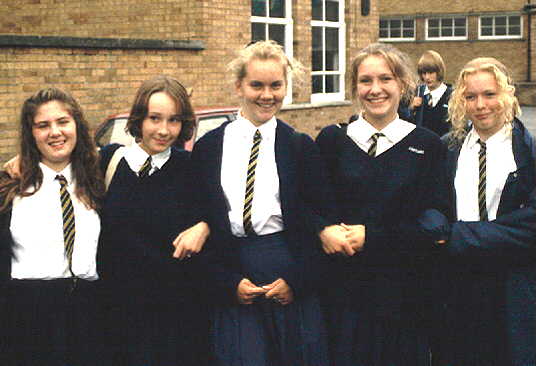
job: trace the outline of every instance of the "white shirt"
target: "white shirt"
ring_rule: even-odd
[[[512,148],[512,136],[510,126],[506,126],[486,140],[486,203],[489,221],[496,219],[497,211],[504,186],[509,173],[517,170]],[[479,221],[478,194],[479,170],[479,156],[480,146],[478,142],[479,134],[473,129],[467,135],[460,151],[455,179],[456,199],[458,220],[465,221]]]
[[[245,193],[247,171],[254,135],[257,129],[261,132],[262,139],[260,144],[256,167],[251,219],[254,231],[259,235],[264,235],[284,230],[279,193],[279,179],[275,157],[275,133],[277,123],[275,117],[258,127],[240,115],[238,119],[227,125],[224,132],[222,164],[221,169],[221,182],[229,207],[228,214],[233,235],[238,236],[245,236],[243,225],[243,212]]]
[[[60,200],[60,182],[54,178],[59,174],[63,175],[67,181],[67,190],[70,195],[73,206],[75,218],[75,240],[72,259],[72,270],[77,277],[89,280],[94,280],[98,278],[96,267],[96,258],[98,239],[100,231],[100,219],[95,210],[89,209],[78,199],[74,193],[75,186],[70,165],[58,173],[43,164],[39,164],[43,174],[43,183],[39,190],[33,195],[26,197],[16,197],[13,201],[12,216],[10,224],[10,230],[14,243],[11,275],[12,279],[49,279],[70,278],[71,274],[68,267],[68,260],[64,253],[64,246],[62,212]],[[33,187],[28,190],[33,192]]]
[[[359,119],[349,124],[347,130],[347,135],[363,150],[367,153],[372,143],[372,135],[379,132],[385,135],[378,138],[376,153],[376,157],[389,149],[408,135],[412,131],[417,127],[413,124],[401,119],[397,116],[396,118],[380,131],[378,130],[363,118],[362,114],[360,114]]]
[[[446,84],[442,83],[437,87],[437,88],[432,91],[431,92],[427,85],[425,88],[424,95],[429,94],[430,94],[432,102],[432,107],[435,107],[447,89],[447,88]]]
[[[138,174],[140,169],[143,165],[149,156],[150,155],[137,144],[132,144],[132,145],[125,147],[124,157],[128,164],[131,170]],[[158,154],[152,155],[151,164],[151,170],[149,171],[149,175],[153,174],[153,173],[162,168],[162,167],[168,160],[170,156],[171,152],[171,148],[167,148],[166,150]]]

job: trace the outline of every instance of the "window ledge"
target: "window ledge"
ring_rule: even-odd
[[[351,106],[352,102],[348,100],[343,100],[345,101],[322,102],[310,103],[300,103],[285,105],[281,108],[282,111],[289,110],[312,109],[316,108],[333,107]]]

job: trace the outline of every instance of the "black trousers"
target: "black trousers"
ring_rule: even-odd
[[[60,279],[56,280],[15,280],[9,281],[5,289],[3,320],[4,326],[2,347],[4,360],[2,364],[12,366],[82,366],[99,365],[98,359],[100,346],[97,313],[97,303],[96,294],[98,282],[88,281],[78,279],[75,284],[72,279]]]

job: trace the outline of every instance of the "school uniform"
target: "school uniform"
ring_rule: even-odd
[[[108,325],[108,360],[113,365],[141,366],[152,365],[203,365],[206,360],[208,324],[203,302],[196,290],[196,283],[191,273],[196,261],[195,257],[181,261],[172,258],[173,249],[172,242],[180,232],[191,226],[189,199],[190,193],[189,152],[172,148],[153,156],[148,176],[140,177],[139,171],[149,156],[138,144],[125,148],[105,197],[102,213],[102,233],[100,243],[99,268],[105,288],[106,313],[105,318]],[[101,150],[101,164],[104,172],[119,144],[107,146]]]
[[[435,224],[451,237],[444,247],[444,262],[441,272],[445,274],[437,293],[443,304],[437,318],[439,347],[437,354],[437,365],[468,366],[523,366],[536,365],[536,176],[536,146],[533,138],[520,121],[515,119],[511,132],[507,126],[486,140],[487,162],[486,207],[489,216],[487,221],[481,221],[478,215],[478,197],[476,191],[478,184],[478,135],[472,129],[461,142],[445,139],[450,142],[446,163],[446,185],[444,190],[451,205],[447,215],[451,226],[439,220]]]
[[[2,328],[6,333],[4,355],[7,359],[3,365],[95,365],[94,354],[98,339],[95,323],[97,306],[95,300],[97,287],[96,255],[98,238],[100,230],[100,219],[95,210],[86,207],[75,195],[76,182],[69,165],[59,174],[40,162],[43,179],[40,189],[31,196],[14,198],[10,209],[2,214],[0,239],[4,254],[1,269],[5,303],[5,321]],[[74,211],[75,235],[71,267],[65,253],[60,184],[56,178],[58,174],[64,176]]]
[[[329,195],[325,189],[323,169],[314,143],[305,135],[296,133],[291,127],[273,118],[257,128],[242,116],[234,121],[208,133],[196,143],[192,156],[192,162],[199,187],[198,206],[203,208],[199,215],[210,225],[211,235],[203,253],[207,278],[207,288],[213,301],[212,345],[216,356],[216,365],[272,366],[281,365],[328,365],[323,321],[315,291],[318,277],[321,273],[320,254],[321,248],[317,235],[324,227],[332,223],[329,219]],[[261,296],[250,305],[239,305],[236,293],[238,285],[243,278],[248,278],[258,286],[266,285],[280,278],[285,280],[294,293],[294,303],[284,306]],[[246,182],[246,174],[252,142],[257,129],[262,135],[255,174],[251,221],[254,233],[246,234],[243,222],[243,212]]]
[[[430,238],[421,232],[417,219],[424,210],[435,205],[428,191],[437,183],[443,149],[439,137],[427,130],[397,118],[384,128],[376,146],[376,156],[369,156],[368,151],[372,144],[372,135],[379,132],[360,115],[357,120],[346,126],[334,125],[323,128],[316,141],[327,165],[338,208],[338,221],[349,225],[362,224],[366,227],[365,243],[362,251],[349,258],[332,257],[325,293],[322,297],[328,314],[330,349],[333,364],[339,366],[402,366],[429,365],[429,355],[425,312],[427,299],[424,292],[427,279],[427,262],[432,253]]]
[[[422,97],[422,103],[420,107],[415,108],[411,121],[417,125],[427,128],[440,136],[442,136],[449,132],[451,124],[448,121],[448,103],[453,90],[451,86],[444,83],[441,83],[439,87],[431,91],[429,90],[428,86],[424,85],[419,86],[418,91],[418,95]]]

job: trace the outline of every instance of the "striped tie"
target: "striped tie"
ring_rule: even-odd
[[[244,232],[249,235],[256,234],[252,227],[251,216],[252,203],[254,190],[255,171],[257,164],[257,159],[259,152],[260,143],[262,139],[261,133],[257,130],[253,138],[253,143],[250,156],[247,173],[247,177],[245,195],[244,205],[243,212],[243,220]]]
[[[67,182],[66,178],[62,175],[57,175],[55,180],[58,180],[60,184],[60,193],[62,210],[63,228],[65,255],[68,260],[69,270],[72,276],[75,277],[72,268],[72,256],[74,247],[75,235],[75,220],[73,207],[69,192],[67,190]]]
[[[152,161],[151,156],[149,156],[138,172],[139,179],[140,178],[144,178],[148,176],[150,171],[152,167],[151,162]]]
[[[377,144],[379,137],[381,137],[385,135],[381,133],[375,133],[371,136],[372,142],[368,150],[368,154],[369,156],[374,157],[376,156]]]
[[[488,215],[486,203],[486,143],[480,140],[476,142],[480,144],[479,159],[479,172],[478,195],[478,200],[480,220],[483,221],[488,221]]]

